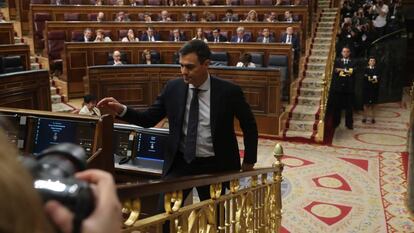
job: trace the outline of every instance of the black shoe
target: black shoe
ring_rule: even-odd
[[[366,123],[368,121],[365,119],[366,118],[362,119],[362,123]]]
[[[371,122],[373,124],[377,123],[376,122],[375,119],[372,119]]]

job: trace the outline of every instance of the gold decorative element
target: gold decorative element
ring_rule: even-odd
[[[221,195],[222,189],[222,184],[220,183],[216,183],[218,184],[211,184],[210,187],[210,195],[211,199],[216,200],[214,199],[218,199]]]
[[[240,183],[238,179],[236,180],[231,180],[230,183],[230,191],[233,195],[235,193],[239,190],[240,186]]]
[[[123,202],[123,205],[122,212],[124,215],[128,215],[128,217],[124,223],[125,226],[129,227],[133,225],[138,219],[140,214],[141,208],[141,204],[140,199],[136,199],[134,200],[130,200]]]
[[[258,176],[252,176],[251,179],[251,187],[256,187],[258,183]]]
[[[164,196],[164,206],[166,213],[170,214],[175,212],[181,207],[183,200],[183,193],[180,189],[180,191],[176,191],[171,193],[166,193]],[[172,204],[173,206],[170,205]]]

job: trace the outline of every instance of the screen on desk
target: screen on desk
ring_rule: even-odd
[[[164,159],[163,157],[168,137],[168,131],[163,129],[139,129],[137,136],[137,152],[136,156],[138,159],[158,161],[163,161]]]
[[[85,149],[87,156],[90,156],[92,153],[92,145],[93,143],[95,126],[94,126],[93,122],[87,122],[68,120],[59,119],[41,118],[36,118],[34,126],[33,145],[33,149],[32,154],[38,154],[43,150],[51,146],[56,144],[65,142],[69,142],[80,145]]]

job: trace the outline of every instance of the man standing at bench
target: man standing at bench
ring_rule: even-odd
[[[142,112],[136,111],[120,103],[112,97],[105,98],[98,103],[98,107],[106,107],[122,119],[130,123],[145,127],[151,127],[155,125],[165,117],[168,118],[170,135],[168,139],[163,170],[163,178],[169,178],[227,171],[251,170],[257,160],[257,148],[258,132],[254,116],[239,86],[210,75],[208,71],[211,52],[207,44],[200,40],[192,40],[184,45],[179,51],[179,60],[183,78],[169,81],[152,106],[147,110]],[[245,149],[243,163],[241,166],[237,140],[234,130],[234,120],[235,116],[239,121],[243,132]],[[201,200],[210,199],[208,186],[197,188]],[[189,189],[185,194],[189,193]]]

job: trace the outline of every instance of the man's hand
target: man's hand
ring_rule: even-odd
[[[118,102],[115,98],[111,97],[107,97],[98,102],[97,107],[100,108],[104,108],[108,110],[109,110],[112,115],[119,115],[123,112],[124,108],[124,106]]]
[[[121,205],[117,197],[115,184],[111,175],[107,172],[91,169],[76,174],[75,176],[80,179],[88,182],[92,184],[95,200],[95,208],[89,217],[82,222],[81,232],[88,233],[119,233],[121,230],[122,221],[121,210]],[[45,206],[45,211],[62,233],[71,233],[73,229],[72,223],[74,215],[65,207],[56,201],[48,201]]]
[[[253,170],[254,166],[254,164],[244,163],[242,163],[242,171],[249,171]]]

